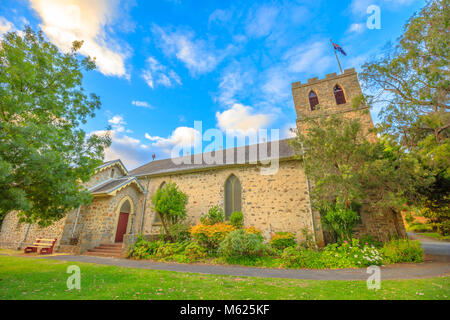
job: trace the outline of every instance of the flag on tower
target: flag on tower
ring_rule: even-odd
[[[337,44],[333,42],[332,43],[332,44],[335,50],[339,51],[339,52],[345,56],[347,56],[347,55],[343,49]]]

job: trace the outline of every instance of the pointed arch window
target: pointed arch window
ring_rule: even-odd
[[[236,211],[241,211],[241,185],[239,180],[236,176],[232,174],[227,178],[225,185],[225,216],[228,220],[232,213]]]
[[[336,102],[338,105],[347,103],[346,102],[346,101],[343,89],[338,85],[337,84],[334,88],[334,94],[336,101]]]
[[[312,90],[309,94],[309,100],[311,111],[312,111],[316,110],[316,107],[319,103],[318,97],[316,93],[313,91]]]

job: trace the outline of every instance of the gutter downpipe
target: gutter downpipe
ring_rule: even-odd
[[[74,224],[71,236],[71,238],[73,238],[76,228],[76,226],[78,222],[81,206],[81,204],[78,208],[75,221]]]
[[[23,240],[22,238],[22,242],[21,240],[18,245],[17,250],[20,250],[20,248],[25,241],[28,235],[31,225],[32,224],[28,223],[26,231]]]
[[[311,216],[311,220],[313,229],[314,242],[316,245],[317,247],[316,233],[316,229],[314,219],[312,206],[311,191],[309,179],[305,172],[306,181],[307,183],[309,202],[309,208]],[[305,155],[304,146],[303,147],[303,142],[300,142],[302,150],[302,158],[304,162],[305,163],[306,163],[304,155]]]
[[[143,231],[143,229],[145,214],[146,202],[147,198],[149,183],[150,183],[150,177],[147,183],[146,189],[144,191],[144,198],[142,210],[142,216],[140,226],[140,230],[139,228],[141,235]]]

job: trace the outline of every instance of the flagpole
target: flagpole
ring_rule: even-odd
[[[335,55],[338,63],[341,74],[343,74],[343,73],[340,62],[338,58],[338,56],[335,48],[333,44],[332,39],[330,39],[330,41],[334,50]]]

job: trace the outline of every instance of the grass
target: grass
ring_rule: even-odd
[[[422,236],[429,237],[440,240],[450,240],[450,236],[444,236],[438,233],[428,232],[426,233],[417,233]]]
[[[437,299],[448,300],[450,296],[450,277],[410,280],[382,280],[380,291],[368,290],[365,281],[341,281],[303,280],[245,277],[210,275],[127,268],[92,264],[59,261],[36,258],[28,258],[8,256],[0,256],[0,299],[133,299],[252,299],[400,299]],[[68,276],[67,267],[75,264],[81,268],[81,290],[67,290],[66,283]]]

